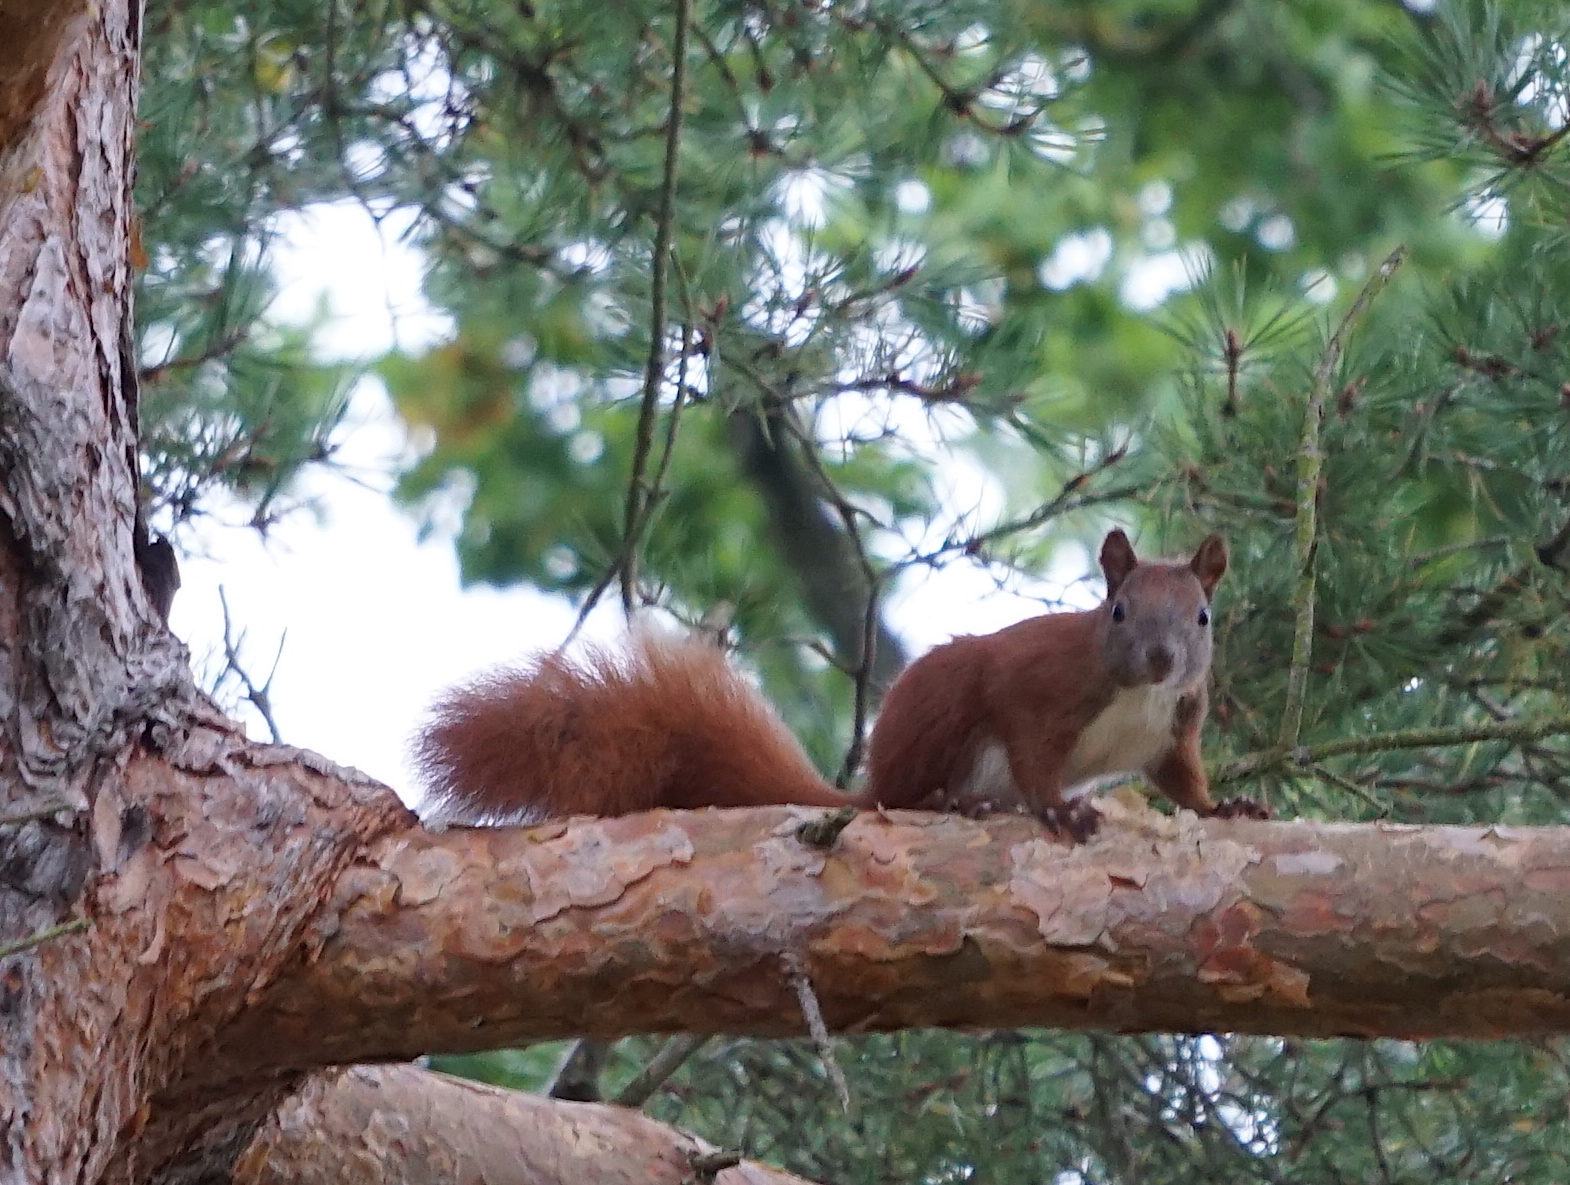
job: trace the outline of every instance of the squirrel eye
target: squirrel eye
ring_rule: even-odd
[[[1126,612],[1122,602],[1115,602],[1111,611],[1111,616],[1114,623],[1120,623],[1125,620]]]
[[[1210,622],[1210,613],[1208,607],[1202,607],[1199,612],[1198,617],[1198,624],[1202,627],[1208,626]]]

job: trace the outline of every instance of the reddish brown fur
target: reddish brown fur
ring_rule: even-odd
[[[1126,742],[1145,758],[1144,773],[1173,802],[1203,814],[1216,813],[1199,755],[1211,648],[1209,630],[1196,624],[1227,564],[1225,545],[1212,535],[1187,563],[1140,563],[1121,530],[1106,537],[1100,557],[1108,588],[1107,600],[1096,610],[1040,616],[985,636],[959,637],[910,665],[888,694],[870,741],[868,791],[854,801],[826,784],[771,709],[712,644],[637,635],[626,653],[595,649],[579,662],[549,654],[522,668],[493,672],[445,694],[416,743],[416,757],[435,803],[461,817],[485,820],[576,814],[615,815],[648,809],[778,804],[977,808],[990,798],[966,785],[983,749],[1001,745],[1015,796],[1048,815],[1062,805],[1077,744],[1110,744],[1115,754],[1089,763],[1111,773]],[[1146,695],[1158,683],[1171,716],[1170,737],[1123,713],[1121,694]],[[1231,813],[1257,813],[1261,809],[1240,799]]]
[[[703,641],[667,639],[636,635],[626,653],[595,649],[577,661],[550,653],[523,667],[490,672],[443,695],[415,743],[415,757],[435,805],[479,821],[576,814],[617,815],[658,807],[685,808],[793,803],[835,807],[849,800],[822,781],[797,743],[763,699],[730,667],[720,649]]]
[[[1095,614],[1075,613],[1037,617],[984,636],[963,636],[938,647],[909,666],[889,692],[870,742],[868,797],[888,807],[965,805],[956,797],[986,738],[1004,744],[1011,772],[1023,796],[1034,805],[1053,806],[1063,800],[1056,776],[1082,730],[1111,697],[1112,688],[1103,675],[1087,669]]]
[[[962,636],[913,662],[890,689],[869,748],[869,800],[887,806],[975,806],[963,788],[981,748],[988,740],[1002,745],[1018,796],[1039,812],[1063,803],[1065,769],[1078,741],[1119,690],[1153,683],[1150,652],[1184,667],[1170,748],[1144,769],[1156,787],[1175,802],[1205,815],[1214,811],[1199,753],[1199,733],[1206,713],[1210,644],[1208,631],[1184,628],[1210,598],[1226,567],[1225,544],[1212,535],[1189,562],[1140,564],[1122,531],[1110,532],[1100,557],[1109,588],[1105,602],[1093,611],[1044,615],[984,636]],[[1113,606],[1121,602],[1129,616],[1121,625],[1113,623]]]
[[[1180,705],[1173,747],[1159,762],[1143,771],[1154,786],[1174,803],[1202,815],[1216,814],[1216,806],[1208,794],[1208,779],[1203,766],[1200,745],[1200,732],[1208,707],[1207,689],[1202,685]]]

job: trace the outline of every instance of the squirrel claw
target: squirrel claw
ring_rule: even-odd
[[[998,805],[990,800],[980,799],[971,799],[957,802],[951,807],[951,812],[973,821],[980,821],[998,812]]]
[[[914,809],[929,810],[956,815],[974,821],[979,821],[996,814],[1007,813],[1019,808],[988,797],[980,797],[970,794],[955,795],[944,789],[938,789],[914,805]]]
[[[1101,816],[1094,806],[1083,798],[1077,798],[1065,803],[1043,808],[1038,812],[1041,819],[1049,828],[1076,844],[1088,841],[1098,831],[1101,821]]]
[[[1273,817],[1270,807],[1246,797],[1237,797],[1217,803],[1210,813],[1211,818],[1244,818],[1260,820],[1267,820]]]

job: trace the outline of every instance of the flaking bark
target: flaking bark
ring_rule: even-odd
[[[783,960],[795,956],[806,967],[830,1027],[842,1032],[930,1026],[1041,1026],[1109,1031],[1235,1031],[1299,1036],[1498,1037],[1570,1032],[1570,831],[1554,828],[1413,827],[1197,820],[1110,801],[1103,831],[1088,845],[1068,846],[1013,816],[981,823],[911,812],[860,815],[827,853],[802,845],[794,831],[807,812],[782,808],[743,812],[673,812],[536,827],[393,836],[339,883],[320,957],[274,988],[229,1034],[224,1054],[255,1071],[437,1051],[465,1051],[581,1034],[605,1038],[651,1030],[796,1035],[805,1028]]]

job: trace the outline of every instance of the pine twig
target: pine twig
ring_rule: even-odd
[[[612,1101],[622,1106],[641,1108],[661,1085],[709,1039],[706,1035],[678,1034],[668,1038],[645,1066],[614,1097]]]
[[[1316,745],[1298,747],[1284,752],[1278,749],[1264,750],[1226,763],[1214,773],[1217,783],[1233,782],[1275,769],[1294,765],[1311,766],[1329,758],[1351,755],[1381,753],[1406,749],[1444,747],[1491,741],[1527,743],[1570,734],[1570,721],[1517,720],[1448,728],[1414,729],[1344,738]]]
[[[1085,486],[1122,460],[1126,454],[1126,449],[1118,448],[1067,480],[1053,497],[1028,513],[962,539],[948,541],[928,552],[919,554],[904,562],[902,566],[921,564],[933,565],[949,554],[960,552],[970,555],[981,555],[994,542],[1038,528],[1056,518],[1094,505],[1120,501],[1148,493],[1148,487],[1131,484],[1096,492],[1081,493]]]
[[[1325,458],[1322,440],[1323,423],[1335,372],[1353,327],[1406,259],[1404,245],[1391,252],[1366,282],[1330,339],[1314,375],[1305,417],[1298,459],[1297,506],[1293,550],[1297,582],[1293,596],[1294,634],[1286,697],[1278,743],[1283,752],[1298,745],[1306,696],[1316,605],[1315,563],[1318,543],[1318,505]]]
[[[1530,587],[1536,573],[1533,565],[1528,562],[1505,576],[1491,589],[1481,595],[1474,604],[1435,637],[1437,644],[1443,647],[1466,641],[1479,630],[1493,623],[1510,602]],[[1535,547],[1535,557],[1542,565],[1562,571],[1570,564],[1570,520],[1567,520],[1548,542]],[[1482,541],[1468,546],[1481,546]]]
[[[1378,818],[1386,818],[1390,813],[1389,805],[1380,801],[1358,782],[1339,774],[1320,763],[1314,763],[1310,768],[1315,776],[1360,800],[1376,812]]]
[[[40,931],[18,941],[6,944],[0,944],[0,959],[23,952],[63,936],[88,930],[92,923],[88,918],[78,918],[66,923]]]
[[[659,395],[665,367],[666,293],[675,211],[675,198],[685,85],[686,50],[691,0],[675,0],[675,25],[672,48],[671,96],[666,131],[666,148],[653,248],[650,299],[650,341],[625,512],[625,535],[620,566],[623,610],[630,615],[635,608],[636,552],[653,492],[645,488],[644,474],[652,450]]]

